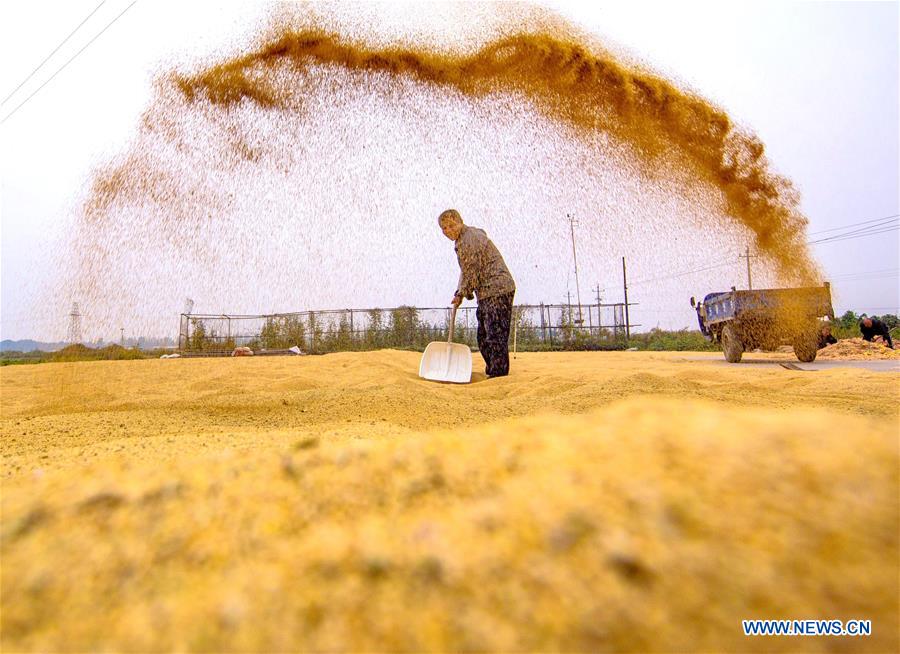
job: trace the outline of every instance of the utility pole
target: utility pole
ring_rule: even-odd
[[[627,286],[626,265],[625,258],[623,255],[622,260],[623,282],[623,289],[625,306],[624,308],[625,312],[626,344],[627,344],[630,338],[630,327],[629,308],[627,290]]]
[[[574,215],[570,214],[567,214],[567,219],[569,220],[573,254],[573,260],[575,268],[576,286],[576,293],[578,304],[578,320],[576,321],[579,325],[583,324],[582,310],[580,298],[580,288],[579,284],[577,260],[575,241],[574,228],[578,223]]]
[[[750,255],[750,250],[748,245],[745,250],[745,255],[739,255],[739,258],[746,258],[747,278],[748,290],[752,290],[752,282],[751,271],[750,258],[758,258],[758,255]]]

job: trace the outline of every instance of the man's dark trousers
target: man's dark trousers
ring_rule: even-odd
[[[507,375],[509,371],[509,363],[508,342],[511,323],[514,292],[480,299],[475,313],[478,321],[477,340],[479,349],[486,363],[486,375],[490,377]]]

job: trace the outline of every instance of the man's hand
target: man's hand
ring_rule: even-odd
[[[457,295],[456,294],[451,302],[451,305],[457,308],[459,307],[463,300],[462,296]]]

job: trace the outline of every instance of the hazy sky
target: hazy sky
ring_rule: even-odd
[[[898,3],[721,3],[616,3],[546,2],[565,16],[718,104],[762,138],[775,171],[791,178],[801,192],[811,238],[840,234],[843,226],[900,213],[900,152],[898,78]],[[265,5],[252,3],[182,3],[141,0],[11,117],[10,113],[127,6],[132,0],[106,0],[88,21],[0,110],[0,144],[2,192],[2,338],[63,338],[67,308],[61,305],[59,321],[32,321],[27,310],[48,272],[48,260],[64,234],[92,168],[126,147],[151,96],[151,79],[166,62],[211,52],[246,33],[247,25],[261,16]],[[898,312],[898,231],[816,245],[812,249],[835,288],[835,309],[885,313]],[[68,0],[64,2],[3,2],[0,32],[0,93],[4,98],[99,4],[99,0]],[[690,312],[641,306],[643,325],[692,326]],[[685,295],[730,286],[712,278],[677,291]]]

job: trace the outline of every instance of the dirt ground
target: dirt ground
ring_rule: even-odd
[[[417,379],[419,353],[382,351],[321,356],[63,363],[2,367],[2,635],[2,651],[286,651],[558,650],[627,651],[898,651],[900,518],[898,374],[842,368],[805,372],[765,366],[719,366],[720,353],[520,353],[509,376],[456,387]],[[745,638],[742,618],[871,619],[874,633],[868,637]]]

